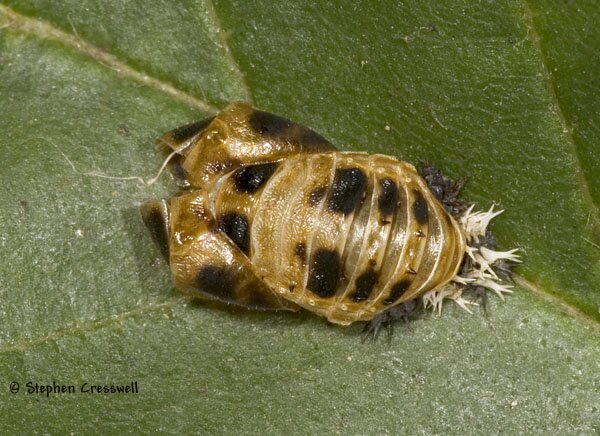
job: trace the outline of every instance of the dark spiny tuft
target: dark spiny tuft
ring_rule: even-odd
[[[426,163],[417,168],[419,173],[427,183],[430,190],[449,214],[458,219],[465,212],[469,205],[466,201],[457,198],[467,179],[463,178],[454,181],[444,175],[440,170]]]
[[[401,321],[407,322],[421,317],[424,311],[424,309],[421,298],[414,300],[410,300],[389,308],[378,314],[370,321],[366,324],[363,330],[365,334],[364,340],[369,337],[374,340],[378,338],[381,328],[385,326],[388,332],[388,338],[392,337],[394,322]]]

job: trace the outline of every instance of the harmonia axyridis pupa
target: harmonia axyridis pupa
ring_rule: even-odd
[[[231,104],[215,117],[175,129],[159,138],[175,151],[174,173],[187,189],[169,200],[147,202],[142,207],[142,216],[170,265],[175,286],[186,293],[257,309],[307,309],[338,324],[384,319],[405,303],[421,298],[425,305],[440,308],[443,298],[449,298],[466,307],[461,294],[466,286],[483,286],[501,295],[511,287],[500,284],[492,266],[506,260],[518,260],[514,252],[496,252],[486,246],[486,226],[499,212],[472,213],[456,196],[459,187],[428,166],[420,175],[413,166],[389,156],[337,151],[327,140],[311,130],[280,117],[239,102]]]

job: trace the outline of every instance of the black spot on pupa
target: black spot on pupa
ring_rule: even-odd
[[[378,199],[378,205],[381,216],[385,218],[389,217],[394,211],[397,205],[398,199],[398,188],[395,182],[388,178],[386,178],[379,181],[381,192]]]
[[[256,192],[259,188],[265,184],[275,171],[278,165],[275,161],[272,163],[267,163],[251,165],[243,167],[235,171],[233,175],[233,179],[237,190],[241,192],[249,193],[251,194]]]
[[[319,249],[314,254],[310,265],[309,274],[307,285],[307,289],[319,296],[323,298],[334,296],[340,276],[341,267],[340,258],[338,254],[335,250]]]
[[[178,154],[173,156],[172,156],[168,164],[169,165],[169,169],[177,185],[183,188],[189,188],[190,184],[187,179],[186,173],[183,167],[184,156]]]
[[[428,209],[426,201],[420,192],[414,189],[413,194],[415,198],[413,205],[413,213],[417,222],[423,225],[428,222]]]
[[[221,215],[218,219],[217,225],[219,230],[226,234],[239,249],[246,254],[249,254],[250,236],[250,227],[248,219],[244,215],[234,212],[229,212]]]
[[[270,113],[258,110],[256,110],[250,115],[249,122],[250,126],[259,134],[275,137],[279,137],[283,136],[293,123],[287,119]]]
[[[327,190],[327,186],[319,186],[312,190],[309,195],[308,200],[308,202],[311,206],[315,207],[314,206],[318,205],[323,198]]]
[[[306,244],[303,242],[297,242],[295,246],[295,252],[294,250],[295,255],[299,257],[304,264],[306,261]]]
[[[264,294],[265,290],[251,285],[249,285],[243,289],[242,289],[241,293],[246,294],[246,298],[247,302],[244,304],[250,307],[258,309],[271,308],[272,306]]]
[[[299,126],[298,142],[305,148],[309,150],[324,151],[329,150],[333,150],[334,148],[326,139],[317,133],[312,130]]]
[[[355,286],[355,291],[352,296],[352,300],[356,302],[363,301],[368,299],[374,287],[377,283],[378,279],[378,275],[373,269],[369,269],[363,273],[356,279]]]
[[[202,291],[223,300],[232,300],[234,296],[233,292],[235,284],[235,276],[226,268],[211,265],[200,267],[196,275],[196,280],[198,288]]]
[[[334,150],[334,147],[323,137],[310,129],[304,127],[285,118],[264,111],[256,110],[249,116],[249,125],[259,134],[285,141],[299,146],[301,150],[320,151],[325,151]]]
[[[175,143],[182,143],[191,138],[205,129],[212,121],[215,117],[211,117],[205,119],[182,126],[176,129],[171,132],[171,137]]]
[[[152,238],[160,250],[164,258],[169,262],[169,237],[167,221],[168,218],[165,215],[166,211],[162,202],[152,202],[142,205],[141,212],[144,223],[149,230]]]
[[[399,298],[403,295],[410,286],[411,280],[404,279],[392,286],[389,296],[383,302],[383,304],[388,305],[392,304]]]
[[[341,168],[336,170],[328,201],[329,210],[347,215],[353,211],[361,202],[366,189],[367,179],[365,174],[360,168]]]

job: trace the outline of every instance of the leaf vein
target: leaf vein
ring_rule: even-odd
[[[528,29],[528,35],[534,46],[539,53],[540,64],[547,82],[552,103],[555,108],[560,121],[562,130],[569,144],[575,162],[578,168],[577,175],[581,193],[584,201],[590,212],[590,216],[589,220],[592,225],[596,240],[600,243],[600,212],[591,194],[588,182],[583,171],[581,170],[583,166],[578,151],[578,144],[575,135],[573,134],[574,128],[562,108],[555,81],[544,52],[542,40],[540,34],[536,28],[532,10],[529,4],[529,0],[524,0],[524,12],[527,22],[525,23]]]
[[[119,75],[143,83],[144,85],[162,92],[181,102],[205,112],[213,113],[218,112],[219,108],[207,102],[197,98],[177,88],[169,83],[151,76],[135,69],[112,54],[82,39],[73,28],[73,34],[67,33],[47,22],[40,19],[23,15],[4,5],[0,5],[0,29],[9,29],[13,31],[31,35],[46,40],[57,41],[68,47],[74,49],[117,73]]]
[[[18,351],[23,352],[33,347],[51,341],[55,341],[67,337],[82,333],[89,333],[123,321],[127,319],[148,313],[159,311],[184,303],[187,301],[184,297],[176,296],[157,304],[150,304],[103,318],[83,323],[75,324],[40,337],[30,338],[18,341],[0,349],[0,354]]]
[[[550,303],[554,304],[560,310],[573,318],[586,322],[586,324],[596,329],[600,329],[600,323],[598,323],[598,319],[564,300],[561,295],[551,293],[521,276],[516,274],[513,274],[512,278],[517,285],[528,290],[535,295]]]
[[[246,77],[242,71],[238,63],[233,55],[227,39],[226,33],[220,20],[213,2],[213,0],[206,0],[205,3],[209,19],[211,20],[215,28],[215,35],[218,44],[223,51],[223,54],[226,60],[230,65],[233,73],[238,79],[241,87],[244,94],[243,98],[249,102],[253,102],[253,101]]]

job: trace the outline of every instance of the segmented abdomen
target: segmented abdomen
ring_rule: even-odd
[[[446,284],[458,271],[465,248],[465,241],[456,223],[435,199],[413,166],[387,156],[356,153],[331,152],[320,154],[301,154],[279,162],[244,166],[218,180],[210,190],[209,207],[219,226],[250,259],[259,276],[281,296],[322,315],[335,322],[345,324],[359,320],[367,320],[388,307],[419,296],[428,291]]]

